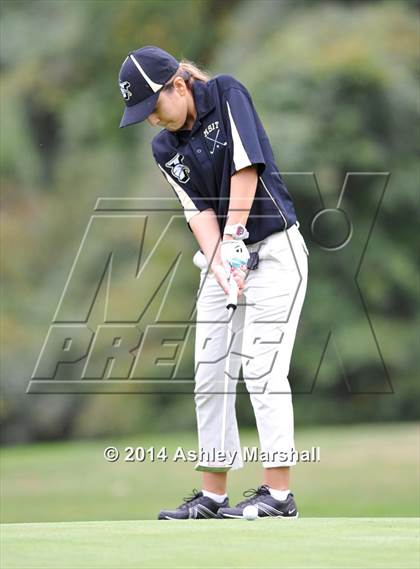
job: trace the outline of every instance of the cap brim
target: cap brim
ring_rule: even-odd
[[[154,110],[156,105],[157,100],[159,96],[160,92],[157,92],[152,95],[143,101],[132,106],[126,108],[119,126],[121,128],[144,121]]]

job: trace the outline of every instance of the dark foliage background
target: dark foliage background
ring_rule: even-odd
[[[195,420],[191,394],[29,394],[25,393],[81,241],[98,198],[158,198],[174,197],[153,162],[149,143],[155,132],[147,124],[131,129],[118,130],[122,106],[116,76],[127,51],[154,43],[176,55],[195,61],[213,74],[229,73],[248,86],[272,143],[279,167],[295,200],[302,231],[310,249],[310,283],[296,344],[290,378],[295,391],[296,424],[418,419],[418,275],[416,270],[418,193],[419,35],[418,2],[390,1],[363,2],[241,1],[2,1],[0,74],[1,80],[2,274],[2,388],[0,416],[3,442],[98,436],[104,434],[195,429]],[[106,249],[122,251],[111,294],[116,310],[127,310],[130,300],[122,291],[131,278],[138,254],[139,234],[129,223],[87,250],[86,265],[92,269],[79,274],[79,303],[92,288]],[[167,314],[175,319],[194,297],[198,281],[197,270],[188,259],[197,247],[185,223],[176,223],[173,243],[185,252],[187,261],[176,281],[175,299]],[[347,181],[342,207],[355,227],[350,244],[336,252],[324,250],[315,235],[328,239],[344,231],[343,218],[325,214],[315,231],[310,230],[315,214],[323,208],[335,209],[343,183]],[[242,425],[254,423],[248,397],[238,396],[238,414]],[[156,262],[158,268],[147,275],[149,286],[171,258],[163,252]],[[152,246],[157,225],[145,241]],[[192,344],[187,349],[192,362]]]

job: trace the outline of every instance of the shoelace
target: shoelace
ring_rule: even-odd
[[[235,506],[237,507],[241,507],[247,504],[251,504],[256,501],[260,497],[258,496],[269,494],[269,490],[268,486],[264,485],[260,485],[257,489],[253,489],[246,490],[243,494],[247,499],[244,500],[240,502]]]
[[[189,504],[190,504],[197,499],[202,497],[202,492],[197,490],[195,487],[192,491],[192,494],[183,498],[183,502],[179,507],[179,508],[186,507],[188,503]]]

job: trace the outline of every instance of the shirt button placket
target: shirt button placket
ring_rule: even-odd
[[[203,148],[200,140],[195,140],[195,137],[191,137],[191,145],[195,155],[197,159],[200,163],[203,166],[207,166],[208,168],[209,161],[208,156],[207,158],[206,153]]]

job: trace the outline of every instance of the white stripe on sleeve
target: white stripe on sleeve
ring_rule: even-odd
[[[226,100],[231,128],[233,143],[233,159],[236,172],[248,166],[252,165],[246,152],[242,142],[238,131],[232,115],[229,103]]]
[[[188,223],[192,217],[200,213],[200,210],[197,209],[194,203],[182,187],[180,187],[170,175],[158,164],[159,167],[176,193],[179,199],[184,210],[184,214],[186,219]]]

